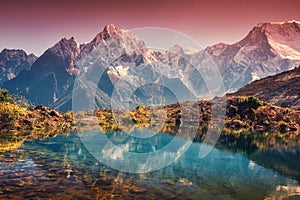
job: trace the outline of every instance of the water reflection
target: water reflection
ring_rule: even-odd
[[[287,196],[299,195],[299,185],[297,181],[262,166],[264,158],[259,163],[257,157],[250,160],[241,154],[214,149],[206,158],[200,159],[198,155],[202,144],[193,143],[184,155],[174,163],[163,169],[149,173],[141,174],[131,174],[112,169],[102,164],[90,154],[82,143],[77,133],[73,132],[68,135],[63,135],[39,141],[25,141],[21,147],[4,155],[0,160],[0,197],[4,199],[40,198],[45,199],[53,198],[58,199],[93,199],[97,198],[136,199],[252,199],[274,199]],[[133,152],[157,151],[175,138],[167,134],[158,134],[152,137],[153,141],[147,143],[143,137],[138,140],[134,137],[117,133],[112,133],[107,136],[114,144]],[[115,156],[116,152],[112,151],[110,156]],[[296,155],[294,163],[299,163]]]
[[[264,149],[266,150],[259,151],[254,154],[250,155],[252,159],[268,168],[270,168],[292,177],[299,181],[300,183],[300,147],[281,147],[283,148]]]

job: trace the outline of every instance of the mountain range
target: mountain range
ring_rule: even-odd
[[[110,107],[111,103],[118,105],[129,100],[133,106],[141,104],[168,104],[180,101],[193,100],[206,97],[211,89],[207,84],[207,77],[215,78],[210,68],[212,62],[215,65],[223,78],[224,88],[215,88],[214,94],[220,96],[224,95],[224,91],[235,91],[253,81],[282,72],[293,69],[300,64],[300,23],[295,21],[290,21],[282,23],[262,23],[255,26],[244,39],[233,44],[220,43],[192,53],[188,52],[177,44],[165,51],[160,51],[147,48],[145,43],[130,31],[126,30],[119,30],[113,25],[107,25],[90,43],[78,44],[73,37],[69,39],[64,38],[47,50],[38,58],[33,55],[27,56],[23,50],[3,50],[0,55],[1,77],[0,84],[11,92],[21,94],[33,103],[47,105],[64,111],[72,109],[72,96],[83,93],[87,97],[93,95],[98,108]],[[73,90],[74,82],[80,85],[80,89]]]

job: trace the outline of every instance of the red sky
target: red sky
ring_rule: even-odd
[[[25,49],[28,53],[32,52],[39,55],[62,38],[74,36],[76,40],[80,43],[91,41],[96,34],[101,31],[106,24],[114,24],[119,28],[129,29],[141,27],[161,27],[173,29],[184,33],[198,41],[203,47],[220,42],[232,43],[237,41],[244,37],[256,23],[271,21],[285,21],[294,19],[300,21],[300,0],[294,0],[213,0],[122,0],[118,1],[114,0],[83,1],[75,0],[1,0],[0,7],[0,51],[4,48],[18,48]]]

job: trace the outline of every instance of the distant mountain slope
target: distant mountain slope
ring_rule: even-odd
[[[28,55],[22,50],[8,49],[3,49],[0,53],[0,84],[4,83],[6,81],[10,80],[15,77],[23,70],[29,70],[31,66],[35,61],[37,58],[36,56],[32,54]]]
[[[59,96],[67,89],[72,86],[71,84],[77,72],[74,66],[74,59],[78,56],[79,50],[78,46],[73,37],[68,40],[64,38],[61,40],[52,47],[45,51],[43,55],[38,58],[33,64],[29,71],[23,71],[15,78],[9,81],[4,83],[4,87],[10,90],[11,93],[18,93],[22,95],[32,102],[37,104],[50,105],[57,100],[58,96]]]
[[[278,106],[285,107],[290,107],[300,109],[300,66],[292,70],[285,72],[272,76],[267,77],[260,80],[255,81],[237,91],[232,95],[243,96],[255,96],[264,101],[268,102],[273,103]]]

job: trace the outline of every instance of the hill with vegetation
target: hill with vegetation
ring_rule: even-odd
[[[272,76],[267,77],[253,82],[247,85],[239,90],[232,95],[243,96],[255,96],[264,101],[275,104],[275,105],[283,107],[289,107],[297,109],[300,109],[300,66],[292,70],[288,71]]]

